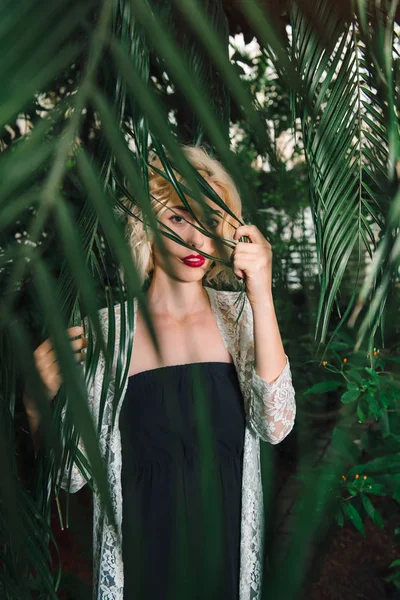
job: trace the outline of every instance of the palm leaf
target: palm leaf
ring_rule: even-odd
[[[396,47],[399,39],[395,29],[395,3],[388,4],[387,10],[381,10],[372,3],[357,3],[357,13],[360,25],[359,42],[363,49],[363,63],[365,70],[363,90],[367,98],[363,103],[365,110],[370,112],[368,139],[368,188],[364,187],[369,195],[372,187],[377,187],[383,201],[383,213],[385,220],[381,228],[380,241],[370,269],[362,285],[358,299],[350,320],[352,326],[368,299],[368,307],[358,330],[357,349],[368,334],[370,351],[373,345],[370,330],[374,334],[381,321],[387,297],[398,278],[399,250],[398,236],[400,219],[397,165],[400,152],[400,145],[398,121],[396,110],[399,104],[399,88],[395,76],[398,65],[398,53]]]
[[[337,295],[353,250],[358,254],[359,270],[365,260],[365,252],[372,253],[375,247],[375,238],[371,226],[381,227],[384,207],[390,200],[390,184],[385,176],[388,153],[388,139],[381,99],[376,96],[371,111],[366,90],[372,95],[375,81],[365,66],[365,47],[360,40],[359,23],[356,18],[349,22],[331,16],[325,2],[318,2],[315,8],[313,26],[297,6],[293,7],[291,18],[293,29],[292,54],[302,78],[302,91],[297,93],[297,114],[301,117],[305,152],[311,184],[311,198],[316,235],[321,287],[316,333],[323,344],[326,337],[332,309],[337,300]]]
[[[19,530],[15,517],[8,523],[3,515],[23,513],[31,531],[26,563],[42,576],[46,591],[53,596],[58,580],[49,575],[47,544],[51,534],[36,519],[35,510],[47,520],[52,493],[58,494],[57,473],[76,464],[93,476],[112,521],[105,471],[98,447],[98,429],[104,416],[106,392],[114,359],[116,363],[116,391],[112,419],[128,372],[129,343],[115,358],[113,348],[116,336],[132,338],[132,299],[136,297],[157,346],[142,286],[117,214],[123,211],[133,214],[119,199],[125,195],[143,210],[160,245],[164,236],[184,244],[172,231],[159,231],[150,210],[147,173],[150,148],[162,159],[164,172],[188,209],[187,194],[207,210],[202,195],[208,196],[216,206],[227,209],[220,197],[190,168],[150,74],[152,61],[161,67],[193,112],[193,136],[196,143],[207,137],[213,150],[234,177],[253,222],[258,223],[257,204],[243,178],[228,139],[229,101],[234,101],[252,125],[253,134],[272,164],[280,168],[251,90],[238,76],[228,59],[227,32],[220,3],[211,3],[206,17],[196,3],[177,1],[178,26],[170,6],[136,0],[78,4],[60,0],[42,9],[42,3],[18,1],[0,26],[0,47],[3,57],[0,126],[6,125],[33,104],[38,110],[40,94],[52,98],[44,119],[35,114],[32,132],[15,143],[0,157],[0,219],[1,273],[4,292],[0,307],[0,321],[3,347],[11,325],[16,323],[13,355],[23,357],[27,367],[3,368],[5,381],[29,380],[46,427],[49,451],[39,465],[33,511],[18,485],[12,468],[5,480],[18,502],[7,499],[7,513],[1,512],[0,528],[11,535]],[[363,42],[364,12],[354,24],[333,18],[325,1],[316,4],[316,21],[311,24],[295,5],[292,12],[293,38],[291,56],[287,56],[267,17],[253,1],[242,9],[254,24],[276,62],[277,72],[291,76],[302,127],[312,189],[312,202],[321,266],[321,297],[318,326],[324,340],[331,310],[353,248],[360,256],[363,245],[373,246],[372,223],[382,227],[384,207],[390,202],[386,178],[388,158],[396,156],[394,139],[387,134],[394,117],[384,111],[375,71],[378,59],[368,57],[368,42]],[[39,340],[52,336],[65,381],[51,414],[33,364],[29,328],[19,304],[27,279],[36,296],[31,305],[38,315]],[[84,374],[77,368],[64,331],[68,325],[80,323],[84,314],[90,324],[89,345]],[[106,365],[98,423],[92,423],[85,389],[94,376],[102,353]],[[22,597],[13,561],[0,547],[6,568],[0,584],[11,597]],[[11,382],[0,397],[5,423],[12,424],[16,394]],[[69,95],[53,98],[54,76],[64,69],[72,81]],[[10,229],[20,217],[26,224],[28,244],[17,244]],[[103,339],[97,310],[108,305],[108,339]],[[51,231],[63,266],[52,264],[53,248],[42,235]],[[130,310],[127,319],[114,320],[114,306],[126,301]],[[301,560],[291,585],[292,598],[301,583]],[[321,481],[318,499],[326,506],[326,488]],[[66,446],[59,453],[53,430]],[[78,439],[82,439],[88,456],[79,452]],[[209,85],[219,89],[210,103]],[[307,495],[307,506],[314,509],[316,501]],[[1,459],[9,459],[9,448],[2,450]],[[305,537],[305,519],[297,553]],[[178,183],[175,172],[183,176],[186,185]],[[28,33],[24,24],[28,16],[32,20]],[[7,52],[12,37],[15,53]],[[199,218],[196,227],[208,232]],[[65,404],[68,408],[65,419],[60,418]],[[323,37],[314,23],[324,26]],[[384,303],[379,299],[378,315]],[[179,27],[183,21],[190,29]]]

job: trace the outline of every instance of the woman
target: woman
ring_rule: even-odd
[[[149,278],[147,299],[160,347],[159,355],[155,350],[135,298],[133,349],[127,352],[127,377],[123,377],[121,398],[114,421],[111,417],[116,384],[109,387],[100,432],[100,447],[106,462],[117,527],[116,532],[101,513],[98,493],[94,493],[94,597],[100,600],[156,600],[175,597],[252,600],[260,598],[263,554],[263,519],[259,439],[275,444],[283,440],[293,428],[296,409],[289,362],[285,354],[274,309],[271,284],[272,266],[272,247],[254,225],[239,226],[229,214],[213,214],[206,226],[213,234],[236,243],[232,257],[233,271],[201,255],[223,254],[220,245],[195,227],[196,222],[180,201],[170,184],[152,168],[149,177],[153,211],[162,227],[170,227],[193,251],[163,236],[164,248],[148,237],[141,221],[129,216],[127,229],[133,255],[143,279]],[[233,182],[221,164],[200,148],[183,146],[187,158],[222,198],[234,214],[241,216],[240,198]],[[48,339],[35,352],[36,362],[52,397],[60,385],[52,343]],[[218,287],[233,283],[232,276],[246,279],[245,307],[236,324],[241,304],[235,303],[237,292],[219,291],[203,284],[208,283]],[[88,397],[97,422],[104,365],[101,361]],[[75,493],[87,480],[74,464],[70,483],[66,475],[62,486]],[[79,360],[84,360],[85,337],[71,342]],[[120,308],[116,306],[116,354],[119,344],[132,345],[119,338]],[[201,446],[200,420],[211,435],[208,446]],[[37,414],[27,399],[27,410],[34,430],[37,425]],[[100,310],[100,320],[107,340],[107,309]],[[209,475],[202,470],[202,457],[211,448],[207,463]],[[203,222],[200,206],[188,198],[194,211]],[[71,337],[83,334],[83,328],[70,328]],[[204,391],[198,403],[195,398],[199,386]],[[246,235],[252,243],[237,241]],[[214,510],[207,512],[208,498]],[[152,164],[162,170],[157,158]],[[210,490],[205,503],[203,491]]]

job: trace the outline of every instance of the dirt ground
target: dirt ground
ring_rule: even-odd
[[[342,529],[338,527],[335,533],[328,541],[319,561],[315,560],[314,567],[315,574],[306,595],[306,600],[400,600],[400,592],[393,584],[384,582],[382,578],[387,576],[392,572],[387,568],[391,562],[400,556],[400,547],[393,546],[393,528],[399,526],[400,516],[400,508],[392,499],[383,497],[374,497],[373,502],[379,512],[388,519],[388,525],[382,530],[367,517],[364,522],[365,528],[365,540],[349,521],[345,523]]]

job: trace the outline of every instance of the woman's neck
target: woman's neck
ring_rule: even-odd
[[[203,286],[202,281],[185,282],[172,279],[165,273],[156,269],[153,274],[152,280],[146,294],[148,299],[150,309],[153,315],[167,315],[177,320],[181,320],[194,313],[203,311],[208,309],[210,305],[207,293]]]

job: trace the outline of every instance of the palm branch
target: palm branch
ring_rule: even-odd
[[[177,1],[173,12],[168,4],[138,0],[80,4],[59,0],[51,5],[21,0],[8,4],[8,19],[0,27],[0,47],[3,51],[0,127],[10,126],[24,112],[33,130],[5,149],[0,159],[0,274],[4,291],[0,305],[1,341],[11,360],[1,366],[4,393],[0,394],[2,412],[11,431],[16,399],[12,383],[17,380],[27,382],[41,412],[45,440],[37,474],[33,507],[48,522],[52,494],[59,495],[59,472],[75,463],[89,467],[111,521],[112,515],[105,471],[88,405],[86,387],[95,374],[101,351],[107,366],[103,389],[108,387],[115,335],[114,306],[137,297],[150,331],[154,334],[141,283],[116,213],[130,211],[118,198],[130,190],[129,199],[141,207],[161,245],[163,234],[184,243],[170,232],[160,232],[149,210],[147,170],[149,149],[155,150],[162,160],[166,176],[184,202],[185,193],[204,206],[203,193],[219,207],[228,207],[191,168],[182,152],[156,85],[150,76],[151,65],[158,64],[193,111],[193,141],[200,144],[205,138],[235,179],[251,219],[261,227],[255,198],[251,197],[229,144],[229,99],[240,107],[273,166],[280,166],[249,87],[238,76],[228,59],[227,32],[221,3],[206,3],[202,12],[197,3]],[[360,49],[357,25],[326,19],[326,2],[316,6],[325,28],[324,40],[295,5],[292,11],[293,40],[291,57],[274,31],[270,19],[253,0],[243,7],[243,12],[257,28],[283,74],[292,74],[313,191],[312,201],[322,267],[322,293],[319,314],[324,338],[330,313],[348,259],[356,242],[372,243],[370,218],[380,225],[382,204],[371,181],[386,159],[362,151],[360,81],[365,76],[355,65],[354,53]],[[31,358],[36,343],[51,335],[65,381],[51,412]],[[49,597],[53,597],[59,581],[48,572],[48,547],[38,542],[46,528],[31,517],[32,545],[26,549],[28,567],[42,579]],[[6,496],[1,488],[0,530],[18,540],[15,519],[7,520],[13,508],[30,506],[30,494],[18,484],[12,469],[5,480],[14,497]],[[81,322],[84,315],[92,327],[84,374],[75,364],[64,329]],[[5,568],[0,584],[11,598],[21,596],[13,550],[6,542],[0,551]],[[38,320],[34,336],[20,303],[28,289],[35,291],[29,305]],[[99,322],[98,308],[108,305],[109,337],[104,341]],[[20,244],[14,236],[17,223],[22,221],[28,243]],[[327,482],[320,481],[321,520],[326,506]],[[51,260],[54,249],[45,239],[50,239],[64,259],[61,268]],[[121,322],[121,336],[133,329],[132,314]],[[57,75],[64,71],[69,93],[57,88]],[[183,174],[188,186],[179,185],[173,171]],[[78,437],[83,441],[88,459],[77,448]],[[315,506],[315,497],[306,496],[305,508]],[[302,578],[299,570],[292,592],[298,591]],[[33,581],[23,590],[27,598],[32,597]],[[116,388],[127,371],[118,370]],[[178,17],[188,25],[178,30]],[[3,447],[1,459],[11,459]],[[122,268],[124,281],[120,278],[116,264]],[[215,93],[209,93],[211,77]],[[200,221],[197,227],[209,235]],[[11,37],[16,52],[10,52]],[[25,36],[27,18],[31,25]],[[66,419],[60,418],[66,405]]]
[[[396,22],[396,3],[387,3],[383,9],[371,3],[362,4],[358,3],[359,45],[362,49],[363,85],[362,89],[365,94],[363,104],[366,114],[365,120],[369,126],[365,146],[365,152],[368,158],[366,170],[371,185],[366,188],[366,193],[380,197],[383,208],[383,220],[376,252],[362,286],[350,320],[353,326],[358,315],[368,300],[369,305],[358,330],[357,349],[367,334],[375,332],[379,323],[383,321],[386,301],[398,280],[399,254],[399,213],[398,160],[400,149],[398,117],[399,101],[399,83],[398,78],[399,56],[399,34]],[[373,344],[370,343],[370,352]]]
[[[386,209],[392,197],[392,185],[386,174],[389,155],[389,133],[384,107],[385,97],[376,91],[378,77],[368,68],[365,43],[361,40],[359,17],[355,13],[349,20],[343,20],[340,15],[330,15],[326,2],[318,2],[313,13],[315,22],[311,25],[297,6],[293,7],[291,20],[293,25],[292,56],[302,77],[303,89],[297,93],[296,114],[301,118],[304,146],[311,186],[311,200],[320,269],[321,292],[318,310],[317,329],[321,342],[325,341],[332,309],[335,302],[341,319],[339,326],[347,319],[356,297],[361,275],[357,272],[353,295],[342,316],[337,300],[341,282],[352,253],[357,253],[360,269],[366,252],[372,256],[376,246],[375,230],[381,231],[384,226]],[[369,333],[371,343],[380,319],[384,304],[382,303]]]

